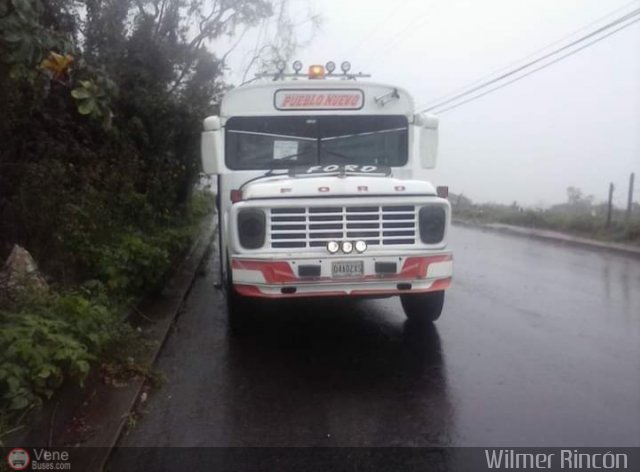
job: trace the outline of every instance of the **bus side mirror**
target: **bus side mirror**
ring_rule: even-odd
[[[422,113],[414,115],[414,123],[416,130],[418,145],[418,153],[422,168],[427,169],[431,169],[436,168],[438,144],[438,119],[432,115]]]
[[[223,130],[219,116],[210,116],[204,120],[204,130],[201,135],[201,151],[202,169],[204,173],[209,175],[222,173],[224,169],[224,157],[222,137]]]

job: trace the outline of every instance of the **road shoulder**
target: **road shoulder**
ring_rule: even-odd
[[[587,238],[579,237],[555,231],[546,230],[516,226],[499,223],[483,223],[471,222],[466,220],[454,219],[452,224],[460,226],[477,228],[490,231],[535,239],[594,250],[610,252],[637,258],[640,258],[640,247],[627,244],[600,241]]]

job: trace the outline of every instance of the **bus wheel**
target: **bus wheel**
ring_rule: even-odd
[[[438,319],[441,314],[444,302],[444,291],[434,291],[434,292],[410,294],[401,295],[401,302],[405,313],[409,321],[420,323],[431,323]]]
[[[249,298],[241,295],[236,292],[233,287],[229,287],[227,294],[228,323],[232,333],[241,335],[250,333],[253,324],[252,307],[252,300]]]
[[[231,272],[228,268],[225,287],[228,319],[228,324],[232,333],[240,335],[249,333],[252,326],[252,300],[237,293],[233,286]]]

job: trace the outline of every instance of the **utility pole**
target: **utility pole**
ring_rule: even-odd
[[[631,219],[632,207],[633,203],[634,183],[635,174],[632,172],[630,175],[629,183],[628,198],[626,217],[627,222],[629,223]]]
[[[611,223],[612,211],[613,194],[614,190],[614,184],[610,182],[609,189],[609,193],[608,204],[607,213],[606,228],[609,228]]]

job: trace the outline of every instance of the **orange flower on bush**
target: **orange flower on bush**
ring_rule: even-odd
[[[50,52],[49,56],[43,60],[40,67],[48,73],[52,80],[60,81],[64,79],[68,71],[74,60],[73,56],[69,55],[70,54],[64,55],[58,54],[54,52]]]

